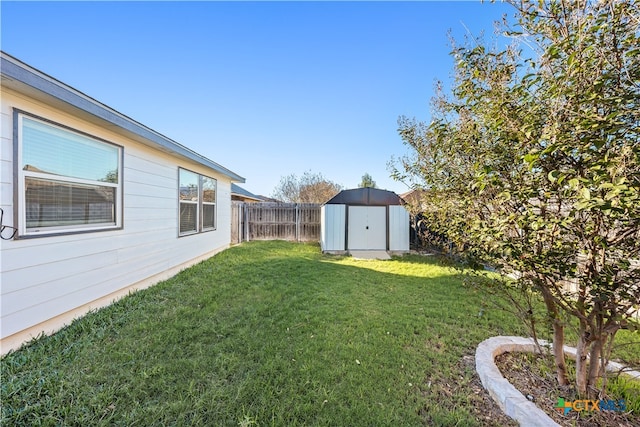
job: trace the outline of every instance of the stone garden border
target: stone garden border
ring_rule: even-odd
[[[537,352],[538,348],[532,338],[509,336],[498,336],[487,339],[478,345],[475,357],[476,369],[483,386],[506,414],[524,426],[559,426],[547,413],[539,408],[532,402],[527,399],[512,385],[504,378],[495,363],[495,359],[498,355],[508,352]],[[624,367],[620,364],[610,361],[606,370],[613,371],[621,371]],[[566,355],[575,359],[576,349],[565,345],[564,350]],[[626,371],[624,373],[640,381],[640,371]],[[539,340],[540,347],[551,346],[546,340]]]

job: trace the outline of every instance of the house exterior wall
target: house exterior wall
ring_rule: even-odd
[[[321,208],[321,247],[323,251],[345,251],[345,232],[346,210],[346,205],[335,204],[333,205],[323,205]]]
[[[230,243],[230,200],[231,178],[194,161],[151,148],[112,125],[103,127],[98,120],[88,120],[71,109],[67,111],[3,87],[1,103],[0,166],[0,205],[4,212],[3,225],[18,226],[14,217],[13,112],[15,108],[119,145],[123,147],[123,228],[116,230],[0,241],[1,330],[2,354],[42,332],[51,333],[73,318],[105,304],[133,289],[145,287],[169,277],[192,264],[228,247]],[[178,167],[217,179],[216,216],[216,230],[178,238]]]
[[[410,236],[409,213],[404,206],[389,206],[389,251],[409,251],[409,238]]]

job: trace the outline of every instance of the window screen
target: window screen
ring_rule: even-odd
[[[42,235],[62,232],[87,231],[119,227],[121,222],[119,212],[119,196],[121,189],[121,147],[46,121],[19,114],[19,143],[20,208],[22,220],[21,235]]]
[[[215,229],[216,202],[216,186],[217,182],[215,179],[180,168],[179,173],[179,234],[184,235],[213,230]]]

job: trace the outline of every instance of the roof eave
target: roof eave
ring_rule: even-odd
[[[232,182],[245,183],[245,178],[173,140],[163,135],[75,89],[1,51],[0,71],[2,76],[2,85],[13,88],[26,87],[33,89],[80,110],[149,142],[155,148],[171,153],[198,163],[230,178]]]

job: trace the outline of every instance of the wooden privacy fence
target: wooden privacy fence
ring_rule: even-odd
[[[302,241],[320,241],[320,204],[272,203],[248,203],[232,201],[231,224],[231,243],[237,243],[253,240],[279,240]]]

